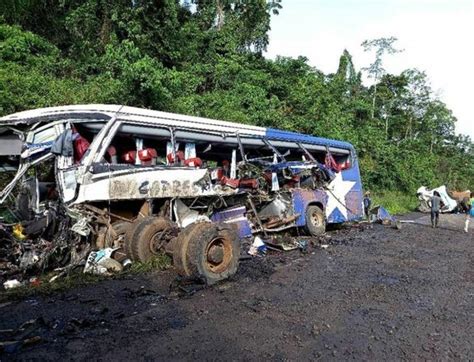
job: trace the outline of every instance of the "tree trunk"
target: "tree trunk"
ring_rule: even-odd
[[[377,88],[377,78],[375,78],[374,91],[372,102],[372,111],[371,118],[374,119],[375,107],[376,96]]]
[[[412,138],[412,118],[411,115],[408,119],[408,123],[406,131],[405,139],[407,139],[411,140]]]
[[[216,23],[217,30],[221,30],[223,26],[224,22],[224,9],[223,5],[220,0],[217,0],[216,3],[217,21],[217,25]]]

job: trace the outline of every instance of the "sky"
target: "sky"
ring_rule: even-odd
[[[266,57],[274,59],[277,55],[294,57],[303,56],[308,58],[310,64],[326,73],[334,73],[337,69],[340,56],[345,48],[352,56],[354,64],[357,70],[370,64],[374,59],[374,54],[365,52],[360,45],[364,40],[393,36],[399,38],[394,46],[405,51],[392,55],[385,55],[384,66],[389,73],[398,74],[407,68],[416,68],[426,72],[436,96],[450,108],[457,119],[456,132],[468,135],[474,140],[474,69],[474,0],[283,0],[280,14],[272,17],[270,39]]]

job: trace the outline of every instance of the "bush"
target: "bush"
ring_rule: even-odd
[[[385,191],[383,192],[374,192],[372,196],[372,203],[373,207],[380,205],[389,211],[393,215],[416,211],[416,207],[418,206],[418,201],[415,195],[404,193],[397,191]]]

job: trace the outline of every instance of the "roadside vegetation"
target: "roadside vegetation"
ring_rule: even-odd
[[[414,67],[399,74],[388,74],[383,68],[384,56],[397,57],[396,38],[385,38],[364,42],[361,46],[375,54],[373,64],[357,64],[348,52],[342,49],[338,70],[333,74],[326,74],[310,66],[306,57],[267,59],[263,55],[268,42],[271,17],[285,10],[281,0],[247,2],[219,0],[206,1],[96,0],[3,0],[0,6],[0,115],[40,107],[79,103],[116,103],[277,128],[344,140],[353,143],[358,151],[364,187],[372,191],[376,201],[396,213],[413,209],[416,189],[422,185],[434,187],[444,184],[457,189],[473,188],[474,170],[474,147],[470,138],[454,134],[455,118],[449,107],[435,97],[426,74]],[[362,74],[360,68],[375,82],[370,87],[362,83]]]
[[[414,195],[405,193],[400,191],[386,191],[384,192],[378,192],[371,195],[373,203],[373,206],[382,206],[388,210],[392,214],[396,215],[403,214],[409,212],[414,211],[418,205],[418,200]]]
[[[63,292],[75,288],[94,284],[100,281],[109,279],[112,277],[117,278],[121,278],[154,271],[165,270],[171,267],[171,259],[166,255],[160,254],[146,262],[134,262],[130,268],[112,276],[108,275],[100,275],[85,273],[80,273],[73,271],[67,275],[57,279],[52,282],[47,282],[53,275],[44,275],[37,279],[36,282],[28,283],[19,287],[5,290],[0,293],[0,303],[12,300],[23,299],[31,296],[42,295],[49,295],[58,292]]]

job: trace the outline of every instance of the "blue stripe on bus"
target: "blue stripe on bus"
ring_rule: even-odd
[[[314,144],[331,147],[347,149],[348,150],[353,151],[353,147],[350,143],[346,142],[329,139],[307,135],[286,131],[271,128],[267,128],[266,133],[266,137],[269,139],[273,139],[285,141],[301,142]]]

